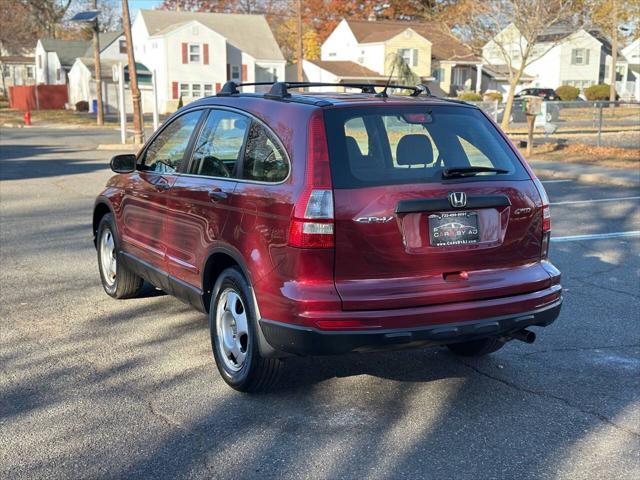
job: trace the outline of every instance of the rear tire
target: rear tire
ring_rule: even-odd
[[[504,342],[495,337],[490,337],[488,338],[451,344],[446,345],[450,351],[459,356],[472,357],[478,357],[490,354],[500,349],[504,346]]]
[[[128,269],[120,261],[118,253],[119,251],[119,241],[117,237],[113,218],[111,214],[107,214],[102,217],[97,232],[97,248],[98,262],[102,285],[106,293],[110,296],[117,299],[133,298],[139,294],[143,286],[143,279]]]
[[[240,270],[236,267],[230,267],[223,271],[218,278],[212,292],[209,314],[210,332],[213,353],[217,367],[224,381],[234,389],[244,392],[256,392],[268,390],[277,382],[283,363],[279,358],[261,358],[258,346],[258,327],[257,317],[249,284]]]

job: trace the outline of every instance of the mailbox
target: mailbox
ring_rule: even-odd
[[[536,96],[525,96],[524,99],[525,100],[524,105],[525,113],[528,115],[533,115],[533,116],[541,114],[542,102],[543,98]]]

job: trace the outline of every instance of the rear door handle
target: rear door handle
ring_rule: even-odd
[[[228,196],[226,192],[219,190],[212,190],[214,191],[209,191],[209,196],[211,200],[215,202],[221,200],[227,199]]]

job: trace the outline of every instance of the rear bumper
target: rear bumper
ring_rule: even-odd
[[[337,354],[359,351],[368,351],[445,344],[472,340],[492,336],[502,336],[532,326],[547,326],[554,322],[560,312],[563,297],[559,297],[553,302],[538,309],[526,312],[455,323],[442,323],[410,328],[365,330],[330,331],[295,325],[264,319],[259,320],[264,339],[275,349],[282,352],[300,355],[314,355]]]

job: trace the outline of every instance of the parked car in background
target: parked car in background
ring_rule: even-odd
[[[519,123],[526,122],[525,103],[526,96],[534,96],[542,98],[546,102],[546,107],[545,122],[557,121],[559,118],[560,108],[550,102],[559,101],[560,99],[555,90],[546,88],[526,88],[515,94],[510,119],[510,123]],[[498,112],[498,122],[501,122],[504,114],[504,105]]]
[[[546,88],[525,88],[516,94],[514,98],[520,98],[526,96],[535,96],[540,97],[547,101],[554,101],[559,100],[559,96],[557,94],[554,89]]]
[[[138,296],[145,280],[208,314],[213,354],[221,376],[231,387],[243,391],[261,390],[273,383],[287,356],[328,354],[442,345],[459,355],[478,356],[493,353],[513,338],[531,343],[536,336],[528,327],[549,325],[557,318],[562,304],[560,273],[548,259],[551,224],[549,202],[543,186],[506,136],[477,107],[424,95],[419,88],[405,87],[412,95],[390,96],[365,83],[361,93],[297,93],[291,90],[312,85],[275,83],[267,94],[243,94],[229,81],[217,95],[201,99],[174,113],[136,155],[116,155],[110,164],[116,173],[98,197],[93,214],[93,231],[103,289],[114,299]]]

